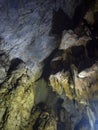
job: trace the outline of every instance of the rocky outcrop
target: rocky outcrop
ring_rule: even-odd
[[[56,0],[36,0],[21,0],[23,1],[17,0],[4,0],[6,1],[1,0],[0,3],[0,130],[66,130],[96,130],[98,123],[98,55],[98,27],[97,23],[98,19],[97,15],[98,13],[98,4],[97,0],[96,0],[91,3],[91,0],[70,0],[61,0],[63,1]]]
[[[45,102],[45,99],[47,99],[48,92],[47,83],[42,79],[40,80],[36,83],[33,82],[32,78],[28,75],[27,70],[22,68],[21,69],[17,68],[19,69],[13,71],[7,79],[2,84],[0,90],[0,125],[0,129],[9,130],[17,129],[15,130],[23,129],[27,129],[33,106],[40,103],[41,102]],[[43,93],[43,97],[42,94],[42,92]],[[44,94],[43,92],[44,91]]]

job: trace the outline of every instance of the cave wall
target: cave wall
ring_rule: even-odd
[[[98,122],[98,54],[98,27],[97,23],[98,19],[98,4],[97,0],[93,1],[89,0],[60,0],[15,0],[0,0],[0,130],[66,130],[97,130]]]

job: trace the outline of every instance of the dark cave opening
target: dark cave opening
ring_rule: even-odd
[[[83,21],[83,16],[84,16],[89,7],[91,2],[93,1],[89,0],[86,0],[85,2],[85,0],[81,2],[80,5],[77,6],[75,10],[74,15],[72,19],[70,18],[69,17],[63,10],[64,9],[60,8],[56,11],[57,10],[53,10],[52,26],[52,28],[50,32],[50,34],[53,34],[51,35],[55,34],[61,36],[63,31],[65,30],[74,29],[78,26],[81,21],[82,19]]]
[[[86,46],[88,54],[88,56],[89,58],[98,59],[98,39],[93,38],[91,41],[90,40]]]
[[[56,55],[62,55],[64,52],[61,50],[55,49],[48,58],[44,60],[45,65],[43,69],[43,72],[41,77],[44,77],[45,80],[48,80],[50,75],[53,74],[57,73],[58,71],[62,71],[62,69],[66,70],[63,68],[70,69],[69,64],[70,63],[65,63],[65,62],[61,60],[53,61],[52,63],[52,59],[56,57]]]
[[[73,46],[71,50],[72,55],[74,58],[72,60],[72,64],[74,64],[77,68],[79,65],[80,61],[84,59],[85,57],[85,49],[83,45],[79,46]]]
[[[73,58],[71,60],[71,64],[73,64],[78,68],[78,72],[79,72],[85,69],[90,67],[98,61],[98,39],[97,39],[93,37],[91,41],[90,39],[89,43],[88,41],[85,48],[83,45],[79,46],[73,46],[71,50],[71,54]]]
[[[17,58],[14,59],[13,58],[10,64],[9,70],[8,71],[8,75],[10,75],[12,71],[14,71],[17,67],[19,64],[23,63],[23,61],[21,59]]]
[[[71,22],[71,21],[67,14],[66,14],[60,7],[58,11],[55,11],[54,9],[53,13],[52,26],[51,32],[50,33],[52,34],[61,35],[64,30],[66,30],[70,29],[72,25]]]
[[[79,64],[78,71],[79,72],[80,72],[85,69],[90,68],[95,62],[96,61],[90,58],[86,58],[82,60],[81,60]]]
[[[44,60],[45,65],[43,69],[42,77],[44,77],[44,79],[48,80],[49,74],[50,76],[51,70],[50,63],[56,52],[57,54],[58,50],[59,49],[55,49],[50,55],[47,59]]]
[[[91,31],[93,36],[96,37],[98,36],[98,12],[95,12],[94,16],[95,22],[94,23]]]

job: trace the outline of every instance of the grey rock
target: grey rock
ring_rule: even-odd
[[[49,0],[43,1],[45,0],[41,0],[35,1],[37,0],[30,1],[32,0],[26,1],[27,0],[20,1],[16,0],[14,1],[10,0],[6,1],[0,0],[0,25],[2,25],[0,28],[0,38],[3,40],[0,40],[0,50],[2,50],[7,53],[8,56],[10,61],[16,58],[18,58],[22,60],[26,64],[28,68],[32,70],[34,74],[33,76],[37,74],[34,72],[38,72],[39,73],[43,66],[42,63],[51,53],[57,46],[57,44],[56,46],[57,41],[54,36],[50,36],[50,32],[52,27],[53,11],[54,10],[58,10],[59,8],[63,8],[61,9],[70,16],[73,17],[75,9],[80,3],[81,0],[78,1],[76,5],[76,3],[75,0],[69,1],[63,0],[62,2]],[[76,6],[73,7],[74,3]]]
[[[6,76],[6,73],[5,68],[0,65],[0,83],[1,83],[5,80]]]
[[[2,24],[2,26],[0,29],[0,35],[1,39],[0,50],[3,50],[8,53],[6,54],[10,57],[9,58],[10,61],[16,58],[18,58],[22,60],[26,64],[28,68],[32,70],[34,74],[33,76],[35,76],[37,71],[37,73],[39,73],[43,66],[40,62],[41,62],[49,56],[52,51],[56,48],[56,41],[54,37],[49,36],[49,33],[51,29],[52,19],[52,9],[53,7],[51,1],[47,1],[35,1],[31,2],[31,1],[24,3],[24,0],[21,7],[16,1],[16,4],[17,8],[12,7],[15,6],[15,2],[11,1],[9,2],[7,6],[7,2],[6,0],[4,4],[2,0],[1,3],[1,9],[2,7],[0,14],[0,24]],[[48,4],[49,5],[49,9],[48,6]],[[6,10],[3,9],[7,8],[6,9]],[[48,11],[47,10],[48,7]]]
[[[64,31],[63,34],[60,46],[59,48],[62,50],[65,50],[72,47],[73,46],[77,46],[84,45],[84,47],[91,38],[87,36],[78,37],[77,33],[76,35],[72,30],[67,31],[69,32]]]

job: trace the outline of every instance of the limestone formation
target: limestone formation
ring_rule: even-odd
[[[42,0],[0,0],[0,130],[98,130],[98,23],[98,4],[97,0],[92,1],[92,0]]]
[[[62,40],[60,45],[60,49],[64,50],[65,48],[65,50],[73,46],[77,46],[84,45],[85,47],[86,43],[90,40],[90,37],[85,36],[78,38],[78,34],[77,36],[73,31],[69,30],[69,32],[64,32],[63,35]]]

